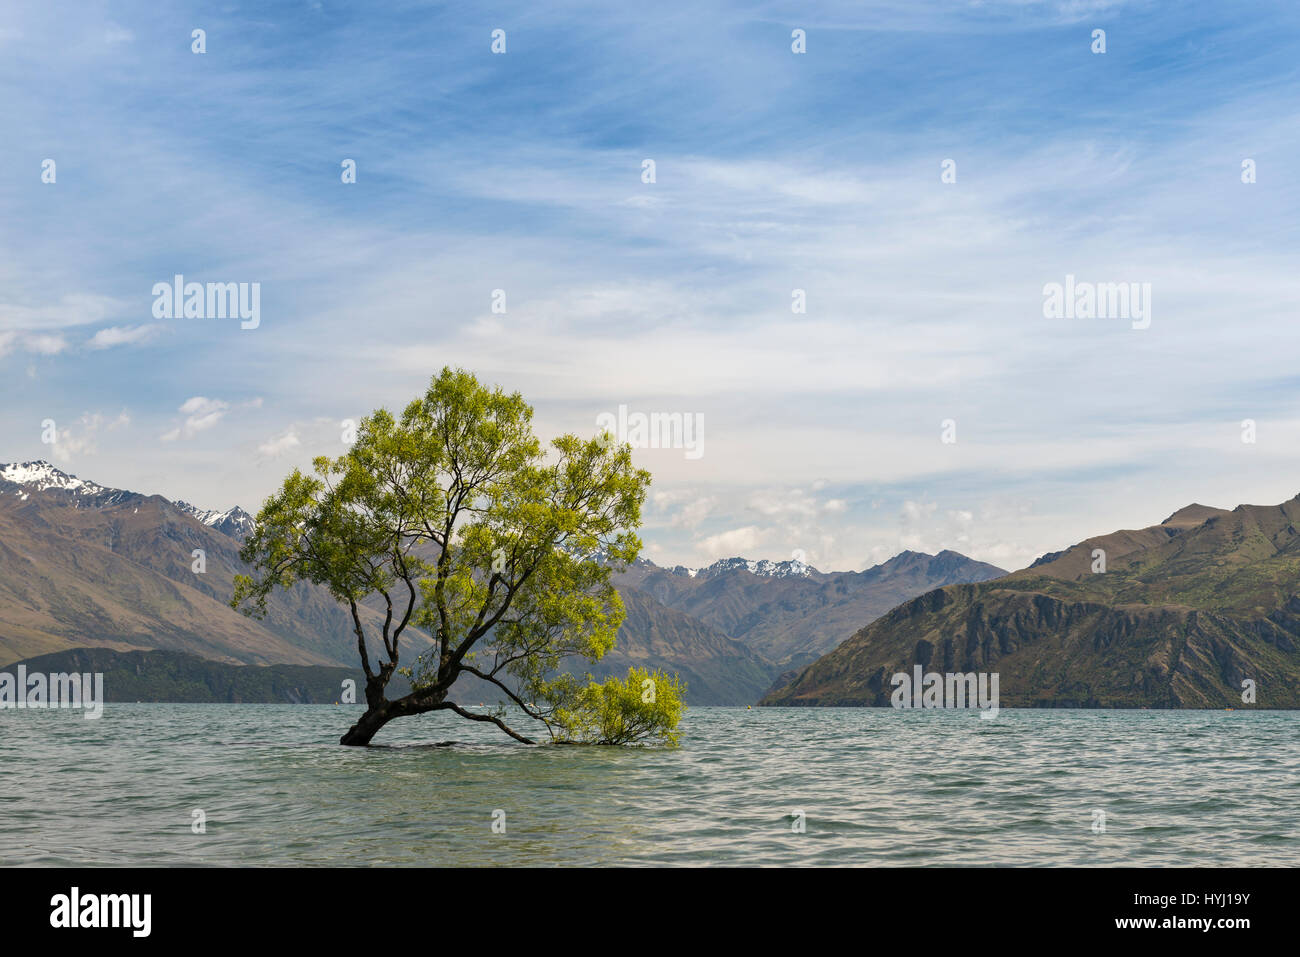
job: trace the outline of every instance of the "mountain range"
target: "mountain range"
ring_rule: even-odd
[[[254,518],[240,508],[212,512],[164,497],[105,487],[41,461],[0,466],[0,667],[36,656],[85,648],[102,648],[122,652],[154,650],[188,653],[222,664],[356,666],[356,648],[349,616],[324,589],[304,583],[272,597],[265,620],[252,620],[228,607],[235,574],[246,569],[237,554]],[[678,673],[688,684],[688,701],[697,704],[749,704],[899,602],[944,584],[992,579],[1004,571],[948,551],[935,556],[907,552],[863,572],[823,573],[803,563],[725,559],[702,569],[662,568],[643,560],[614,577],[628,613],[614,650],[595,665],[575,664],[599,677],[625,673],[630,663]],[[426,635],[408,630],[407,661],[430,645]],[[496,700],[495,688],[466,687],[467,700]],[[367,624],[378,624],[378,610],[362,608]],[[195,551],[203,553],[203,571],[197,573]]]
[[[666,606],[691,615],[703,623],[745,643],[751,649],[783,670],[797,669],[821,657],[862,626],[907,599],[934,588],[958,582],[978,582],[1004,575],[1006,571],[947,550],[935,555],[907,551],[861,572],[821,572],[800,562],[760,563],[726,559],[699,571],[661,568],[643,560],[617,576],[618,587],[634,587]]]
[[[1300,496],[1276,506],[1239,506],[1229,511],[1196,504],[1185,507],[1155,526],[1101,535],[1039,559],[1027,568],[986,582],[947,585],[904,602],[862,629],[761,701],[768,705],[889,705],[894,673],[911,673],[916,665],[940,673],[997,672],[1003,707],[1243,707],[1249,682],[1256,707],[1300,708]]]
[[[109,488],[67,474],[44,461],[0,466],[0,663],[80,647],[103,647],[125,651],[151,649],[182,651],[233,664],[339,665],[355,659],[355,636],[335,600],[322,588],[303,583],[271,599],[265,620],[253,620],[229,607],[234,574],[245,569],[238,556],[241,541],[222,530],[240,520],[237,512],[206,513],[159,496]],[[369,622],[383,621],[375,610],[363,610]]]
[[[1300,496],[1276,506],[1185,507],[1158,524],[1093,537],[1011,573],[947,550],[934,555],[907,551],[862,572],[823,572],[799,560],[779,562],[729,558],[700,569],[664,568],[642,559],[614,576],[628,613],[614,650],[589,668],[596,677],[625,673],[631,663],[681,674],[694,704],[889,705],[892,676],[918,666],[938,672],[997,672],[1004,707],[1233,707],[1242,705],[1243,682],[1253,685],[1259,707],[1300,708]],[[0,466],[0,668],[35,656],[103,649],[100,654],[158,651],[131,667],[162,669],[173,688],[198,688],[194,675],[207,669],[208,694],[299,693],[308,677],[286,686],[279,677],[230,677],[226,666],[312,666],[326,669],[313,699],[326,697],[334,668],[355,669],[355,643],[348,616],[325,590],[304,583],[272,597],[266,620],[251,620],[228,607],[242,539],[254,519],[240,508],[217,511],[82,480],[43,461]],[[474,684],[461,689],[466,701],[496,700],[496,688]],[[428,637],[415,631],[408,641],[407,661],[429,646]],[[367,624],[378,624],[378,610],[362,608]],[[143,688],[157,677],[142,673]]]

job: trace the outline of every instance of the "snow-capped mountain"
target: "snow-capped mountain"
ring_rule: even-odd
[[[64,472],[46,461],[38,461],[0,465],[0,482],[7,482],[26,487],[30,490],[41,491],[52,489],[60,489],[69,491],[79,495],[98,495],[112,490]]]
[[[356,637],[351,616],[325,588],[304,582],[271,597],[266,618],[251,618],[230,607],[236,575],[250,570],[240,557],[242,540],[235,535],[243,511],[203,513],[161,495],[111,488],[69,474],[45,461],[0,465],[0,670],[7,664],[34,656],[80,648],[181,651],[232,664],[356,665]],[[359,610],[368,631],[382,629],[383,613],[364,605]],[[409,632],[413,653],[425,649],[427,637]]]
[[[720,560],[706,567],[700,568],[687,568],[683,566],[677,566],[668,570],[674,574],[705,579],[735,571],[747,571],[757,576],[776,578],[801,577],[806,578],[818,572],[815,568],[797,559],[783,561],[761,560],[750,560],[739,557],[734,557]]]
[[[779,562],[728,558],[701,569],[661,568],[650,562],[639,562],[615,578],[616,588],[628,585],[650,594],[663,605],[686,613],[746,644],[784,672],[804,665],[831,650],[856,629],[906,600],[946,584],[978,582],[1005,575],[1003,570],[947,551],[935,556],[906,551],[885,562],[857,572],[822,572],[797,559]]]
[[[251,532],[255,524],[253,517],[239,506],[224,511],[212,510],[204,510],[183,501],[176,501],[175,504],[178,509],[194,518],[202,524],[216,529],[235,538],[242,540]]]
[[[135,493],[103,486],[65,472],[43,459],[20,463],[0,464],[0,495],[9,492],[24,502],[34,493],[58,496],[75,507],[104,507],[120,503]]]
[[[290,592],[272,596],[268,619],[251,619],[230,608],[234,575],[248,570],[239,553],[254,520],[243,509],[208,510],[166,497],[105,487],[41,461],[0,465],[0,665],[36,654],[95,646],[124,651],[158,649],[190,652],[224,662],[355,665],[354,620],[325,588],[301,582]],[[632,662],[682,675],[696,703],[745,704],[792,679],[795,673],[870,622],[905,601],[945,584],[979,582],[1005,573],[948,551],[935,556],[908,552],[861,572],[822,572],[797,559],[781,561],[728,558],[699,569],[664,569],[642,558],[613,577],[627,612],[616,646],[597,677],[625,671]],[[383,608],[364,604],[359,611],[370,628],[383,629]],[[207,570],[197,574],[193,562],[196,548],[203,550]],[[417,653],[430,645],[422,632],[411,635]]]
[[[24,502],[34,493],[67,494],[75,507],[103,507],[119,504],[138,493],[103,486],[63,471],[44,459],[22,463],[0,464],[0,494],[11,493]],[[177,509],[205,525],[241,540],[252,530],[254,523],[252,516],[237,506],[224,511],[203,510],[184,502],[178,501],[173,503]]]

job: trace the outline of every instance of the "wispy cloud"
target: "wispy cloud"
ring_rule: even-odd
[[[64,464],[70,464],[76,460],[97,453],[100,434],[127,428],[131,422],[130,415],[123,409],[117,416],[110,418],[99,412],[84,412],[75,421],[73,425],[60,427],[57,421],[53,423],[53,441],[50,445],[51,457]]]
[[[178,410],[184,417],[182,422],[159,437],[163,443],[190,439],[214,427],[225,418],[232,409],[243,409],[260,408],[262,403],[260,398],[234,405],[224,400],[195,395],[182,403]]]
[[[299,447],[301,443],[296,433],[292,431],[288,431],[278,436],[272,437],[258,446],[258,452],[264,456],[274,457]]]
[[[156,324],[144,324],[133,326],[115,326],[102,329],[96,332],[87,343],[87,347],[93,350],[99,350],[128,345],[136,345],[149,341],[162,332],[163,327]]]
[[[1295,267],[1300,182],[1288,172],[1300,148],[1294,51],[1300,20],[1294,4],[1264,3],[1255,17],[1209,2],[1171,8],[1142,0],[1031,0],[668,4],[658,16],[560,1],[510,23],[510,54],[492,57],[481,22],[427,4],[271,8],[240,1],[206,13],[208,53],[189,52],[194,10],[127,0],[105,13],[58,1],[13,10],[0,36],[7,141],[31,144],[0,183],[0,377],[30,379],[7,397],[0,441],[21,457],[36,439],[32,423],[113,402],[130,407],[137,426],[99,449],[100,480],[202,501],[260,501],[289,466],[341,451],[340,420],[403,404],[448,362],[526,394],[544,431],[594,432],[596,415],[624,403],[704,415],[708,452],[696,462],[656,449],[635,454],[656,476],[646,536],[659,560],[693,563],[726,549],[781,558],[800,547],[819,568],[854,567],[903,547],[955,547],[1012,566],[1110,525],[1149,523],[1189,501],[1280,501],[1300,472]],[[1150,330],[1043,319],[1041,288],[1066,277],[1152,283],[1155,309]],[[262,325],[152,318],[150,288],[178,273],[205,280],[262,282]],[[1237,438],[1245,417],[1261,423],[1255,446]],[[807,29],[808,54],[790,52],[792,27]],[[1107,29],[1108,53],[1090,53],[1093,28]],[[57,160],[57,183],[41,183],[39,160]],[[357,183],[340,181],[344,158],[357,161]],[[1258,163],[1257,183],[1240,182],[1244,159]],[[946,419],[956,420],[956,443],[939,440]],[[655,160],[656,182],[641,182],[643,160]],[[956,182],[940,181],[944,160],[955,161]],[[902,520],[909,501],[935,510]],[[50,110],[51,90],[76,109]]]

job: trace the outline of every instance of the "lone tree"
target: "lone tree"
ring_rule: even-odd
[[[678,679],[633,669],[627,679],[585,684],[559,668],[570,655],[596,661],[613,646],[625,610],[609,576],[636,559],[641,544],[635,532],[651,475],[632,466],[629,446],[612,443],[608,435],[585,440],[570,434],[554,439],[548,455],[531,430],[532,410],[520,395],[487,388],[464,370],[444,369],[398,419],[382,408],[363,420],[351,450],[336,459],[316,458],[313,476],[295,470],[265,503],[240,555],[255,574],[238,576],[232,606],[263,615],[268,594],[303,580],[325,586],[349,610],[365,679],[366,712],[341,739],[343,745],[367,745],[381,728],[395,718],[443,710],[494,724],[521,742],[535,743],[505,723],[506,711],[472,713],[449,698],[456,681],[466,674],[494,685],[527,716],[543,724],[553,740],[592,743],[677,742],[675,727],[683,709]],[[433,645],[406,668],[400,666],[404,635],[411,625],[426,631]],[[410,678],[411,692],[390,701],[385,692],[396,673]],[[367,604],[383,614],[382,627],[363,625]]]

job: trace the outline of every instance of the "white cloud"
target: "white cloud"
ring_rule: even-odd
[[[273,457],[300,446],[300,439],[294,431],[290,430],[279,436],[270,439],[258,445],[258,452],[265,456]]]
[[[929,551],[964,534],[985,558],[1015,539],[1058,547],[1114,520],[1151,521],[1194,499],[1279,501],[1300,460],[1300,429],[1286,434],[1270,412],[1288,404],[1297,331],[1290,233],[1294,186],[1285,177],[1225,190],[1240,156],[1296,156],[1293,107],[1229,84],[1219,112],[1172,108],[1185,121],[1143,144],[1149,98],[1119,140],[1062,102],[1066,122],[1030,140],[991,125],[986,139],[953,115],[952,137],[936,137],[942,100],[960,99],[961,64],[903,114],[936,119],[879,124],[843,112],[820,134],[791,138],[780,123],[723,162],[712,140],[681,136],[682,156],[656,150],[661,181],[652,189],[635,186],[641,156],[518,136],[486,166],[479,150],[451,141],[426,163],[399,149],[379,172],[468,208],[476,195],[503,214],[501,229],[483,230],[480,211],[419,226],[372,209],[350,218],[314,207],[203,142],[129,146],[100,61],[75,77],[84,95],[105,90],[104,110],[86,112],[87,142],[110,148],[102,173],[131,168],[76,231],[22,229],[42,220],[36,207],[11,218],[11,265],[0,264],[0,285],[25,306],[0,306],[0,354],[25,352],[23,335],[81,325],[69,339],[93,349],[104,324],[147,321],[147,301],[128,270],[202,234],[238,278],[266,268],[299,282],[278,336],[257,334],[223,355],[221,388],[244,395],[276,368],[274,405],[293,418],[300,454],[338,449],[337,417],[359,416],[382,402],[398,409],[445,362],[462,365],[538,404],[538,420],[590,434],[593,414],[622,402],[707,413],[709,449],[702,461],[638,451],[664,498],[648,514],[683,562],[701,537],[761,528],[768,558],[821,542],[819,523],[835,529],[844,555],[898,551],[898,500],[916,499],[909,540]],[[995,0],[965,5],[919,0],[864,5],[833,0],[813,13],[827,29],[937,28],[947,36],[994,22],[1025,29],[1106,11],[1110,0]],[[1072,271],[1084,278],[1156,279],[1156,317],[1147,335],[1043,323],[1038,289]],[[209,494],[258,500],[269,480],[214,449],[143,449],[160,479],[208,483]],[[144,356],[122,381],[82,382],[84,388],[157,390],[168,381],[210,382],[212,354],[197,346],[160,370]],[[1033,529],[983,510],[986,498],[1009,486],[1051,499],[1055,513]],[[1261,419],[1260,446],[1206,449],[1246,414]],[[66,31],[30,28],[18,54],[46,61],[52,36],[66,57]],[[45,129],[39,97],[15,96],[19,132]],[[113,25],[73,18],[104,62],[123,51],[103,47]],[[960,184],[941,188],[936,173],[949,141],[959,150]],[[131,294],[124,307],[100,296],[48,298],[84,283]],[[24,388],[20,402],[71,401],[52,369],[48,388]],[[266,427],[233,439],[246,452],[285,437]],[[508,286],[510,315],[486,315],[487,289]],[[311,110],[280,115],[287,136],[316,126]],[[225,440],[235,408],[195,422]],[[938,443],[939,419],[958,418],[960,445]],[[0,438],[19,442],[33,416],[24,408]],[[384,375],[337,376],[343,362],[361,359]],[[807,288],[809,315],[790,315],[790,287]],[[859,503],[879,496],[884,512],[857,526]],[[207,336],[216,327],[176,324],[175,336]],[[251,87],[236,83],[235,116],[247,111]],[[319,439],[305,419],[339,413]],[[221,191],[223,203],[206,204],[196,182]],[[760,500],[750,501],[754,481],[779,487]],[[687,62],[699,51],[690,39],[673,49]],[[1095,68],[1082,32],[1076,61]],[[360,310],[386,320],[358,332]],[[815,476],[846,498],[822,500]],[[582,104],[565,100],[565,121],[581,116]],[[345,114],[353,100],[317,97]],[[218,471],[202,455],[224,455],[229,467]],[[782,499],[781,486],[819,493]],[[42,205],[59,186],[29,191]],[[181,439],[189,413],[168,434]]]
[[[755,552],[760,546],[763,536],[762,531],[753,525],[734,529],[710,536],[700,541],[696,547],[696,551],[708,560],[739,556],[744,557]]]
[[[97,450],[97,440],[101,431],[112,431],[129,426],[131,420],[127,411],[123,410],[113,419],[109,420],[100,412],[85,412],[76,421],[75,427],[55,427],[55,441],[51,446],[51,456],[57,461],[66,464],[80,457],[94,454]]]
[[[130,345],[142,343],[151,339],[161,332],[163,327],[157,324],[146,324],[134,326],[113,326],[99,330],[87,343],[88,348],[95,350],[100,350],[122,345]]]
[[[160,438],[165,442],[191,438],[195,435],[216,425],[230,409],[229,403],[218,399],[212,399],[202,396],[194,396],[184,402],[177,410],[187,417],[180,425],[163,434]]]
[[[29,352],[44,355],[55,355],[63,351],[67,347],[67,343],[63,336],[55,334],[38,334],[26,338],[25,346]]]
[[[0,329],[46,329],[82,325],[102,322],[111,314],[122,309],[122,304],[110,297],[90,294],[68,294],[56,302],[35,306],[28,306],[0,303]]]
[[[19,331],[0,331],[0,358],[10,352],[20,349],[32,354],[43,355],[56,355],[65,350],[68,344],[63,336],[58,334],[32,334]]]
[[[668,514],[668,526],[676,528],[695,529],[708,519],[717,502],[715,498],[687,488],[658,491],[651,494],[651,502],[655,509]]]
[[[764,489],[751,494],[748,506],[766,517],[805,521],[812,520],[823,514],[834,514],[845,510],[847,504],[842,500],[834,499],[823,501],[799,488]]]
[[[901,509],[901,520],[907,523],[916,523],[930,518],[935,512],[938,506],[935,502],[922,503],[906,500]]]

